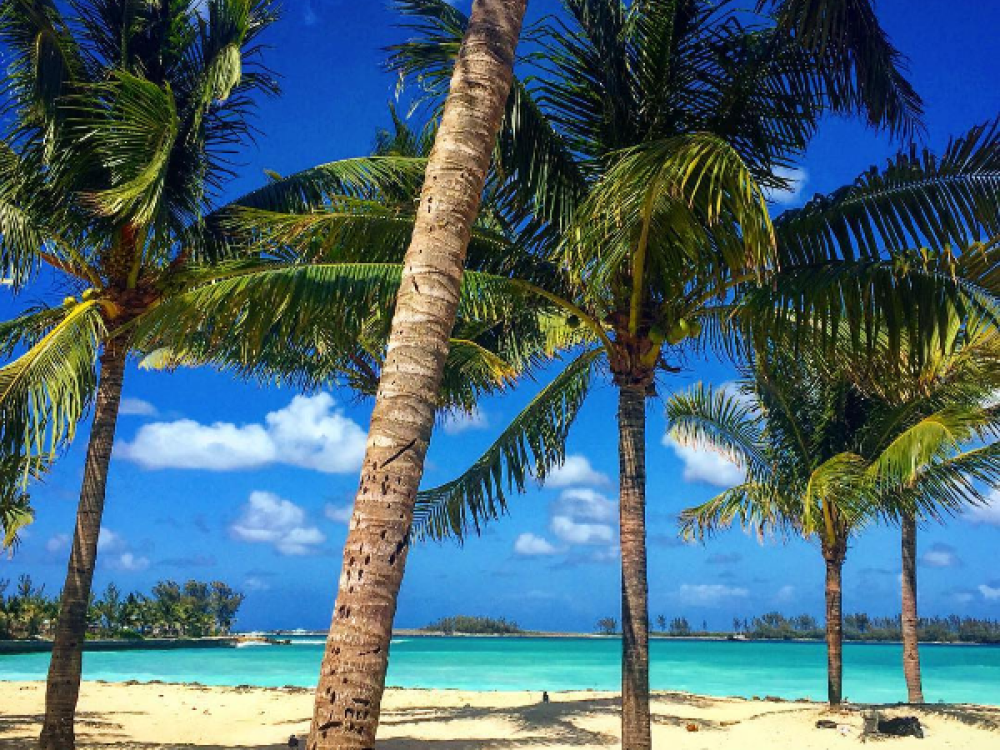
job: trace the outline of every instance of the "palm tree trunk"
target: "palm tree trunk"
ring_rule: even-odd
[[[127,358],[127,347],[109,341],[100,359],[100,370],[94,416],[88,447],[74,535],[66,578],[62,593],[48,675],[46,695],[46,710],[40,740],[41,750],[72,750],[75,746],[74,720],[82,673],[82,655],[87,626],[87,614],[97,554],[97,547],[105,501],[108,474]]]
[[[903,664],[908,694],[908,703],[924,703],[922,684],[918,637],[917,586],[916,556],[917,550],[917,531],[915,514],[907,513],[902,520],[902,584],[902,610],[901,625],[903,645]]]
[[[649,649],[648,594],[645,515],[646,468],[645,462],[645,386],[622,385],[619,389],[620,530],[622,566],[622,750],[651,750],[649,692]]]
[[[842,679],[843,669],[843,624],[842,601],[842,571],[846,553],[845,546],[838,543],[831,547],[824,548],[824,556],[826,563],[826,580],[825,587],[826,609],[826,632],[828,667],[828,701],[831,707],[840,707],[843,698]]]
[[[338,593],[320,675],[308,750],[345,750],[374,747],[386,674],[392,626],[407,554],[413,509],[436,413],[449,339],[455,322],[466,251],[512,81],[514,54],[528,0],[476,0],[451,82],[451,88],[428,166],[414,233],[406,257],[386,358],[381,378],[344,555]]]

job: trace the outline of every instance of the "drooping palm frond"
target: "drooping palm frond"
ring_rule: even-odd
[[[864,113],[872,126],[887,128],[895,134],[906,136],[920,129],[923,106],[920,97],[904,76],[905,58],[892,44],[879,22],[871,0],[758,0],[757,9],[771,8],[781,30],[795,37],[799,44],[816,54],[821,64],[821,71],[829,79],[828,93],[836,110]]]
[[[887,251],[924,247],[936,252],[965,247],[972,242],[1000,234],[1000,213],[995,209],[1000,198],[1000,120],[971,128],[966,134],[951,141],[942,155],[913,147],[896,155],[883,169],[872,167],[851,184],[825,196],[817,196],[803,207],[782,213],[774,222],[783,266],[801,266],[836,258],[882,259]]]
[[[20,541],[19,534],[35,520],[34,511],[30,503],[30,497],[26,489],[26,480],[38,481],[50,463],[49,457],[40,456],[28,457],[21,452],[0,456],[0,552],[8,551],[12,554],[16,549]]]
[[[97,302],[85,302],[73,305],[54,326],[21,356],[0,369],[0,445],[5,452],[17,455],[54,453],[73,438],[77,423],[88,406],[96,384],[95,368],[100,344],[106,333]]]
[[[699,383],[688,391],[674,394],[667,403],[666,412],[670,427],[670,435],[684,445],[710,446],[735,463],[757,482],[764,482],[773,474],[764,454],[760,417],[752,400],[738,394]]]
[[[507,491],[524,492],[528,478],[535,475],[540,481],[564,461],[566,437],[587,395],[595,366],[604,353],[602,349],[592,349],[581,354],[566,366],[514,419],[487,451],[461,476],[443,485],[420,492],[414,514],[413,535],[417,538],[441,539],[451,537],[461,539],[470,532],[479,533],[483,524],[502,515],[507,509]]]
[[[782,534],[794,528],[794,500],[784,496],[772,484],[749,481],[725,491],[702,504],[683,510],[679,516],[681,534],[683,538],[691,540],[702,540],[720,531],[724,531],[736,524],[755,533],[759,538],[775,533]]]

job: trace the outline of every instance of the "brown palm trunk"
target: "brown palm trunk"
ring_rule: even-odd
[[[119,344],[109,343],[100,359],[100,371],[95,410],[88,447],[74,535],[66,578],[62,593],[48,675],[46,695],[46,710],[40,740],[41,750],[72,750],[75,746],[74,720],[82,673],[82,655],[87,626],[86,619],[97,555],[97,548],[106,494],[106,487],[128,349]]]
[[[916,520],[914,514],[905,514],[902,523],[902,610],[901,625],[903,645],[903,664],[909,703],[924,703],[918,642],[917,581],[916,556],[917,550],[917,533]]]
[[[645,387],[622,385],[619,390],[620,532],[622,567],[622,750],[651,750],[649,690],[649,651],[648,596],[645,515],[646,468],[645,461]]]
[[[514,54],[528,0],[476,0],[455,68],[443,117],[430,158],[412,240],[406,255],[389,344],[372,418],[360,483],[344,551],[342,573],[316,694],[308,750],[345,750],[374,747],[386,672],[393,620],[406,559],[413,509],[435,417],[449,340],[455,322],[466,251],[512,81]]]
[[[838,542],[832,546],[823,548],[826,565],[825,597],[826,601],[826,633],[828,665],[828,701],[831,707],[840,707],[843,697],[842,683],[843,665],[843,624],[842,601],[842,571],[846,553],[846,546]]]

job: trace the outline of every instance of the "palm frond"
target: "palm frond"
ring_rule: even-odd
[[[524,492],[528,478],[533,475],[541,480],[564,460],[566,438],[588,392],[595,365],[604,353],[602,349],[592,349],[581,354],[566,366],[515,418],[485,453],[461,476],[443,485],[420,493],[415,508],[412,534],[417,538],[443,539],[449,537],[461,539],[470,532],[478,533],[488,520],[500,517],[507,509],[507,491]]]
[[[749,481],[720,493],[705,503],[683,510],[679,516],[679,522],[682,537],[689,540],[703,539],[730,528],[735,524],[752,531],[760,538],[775,533],[784,533],[793,527],[793,515],[787,511],[792,503],[771,484]]]

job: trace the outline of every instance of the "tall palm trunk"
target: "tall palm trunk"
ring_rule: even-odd
[[[828,701],[831,707],[838,707],[842,703],[843,695],[843,622],[842,599],[842,571],[846,555],[846,545],[838,540],[830,545],[825,545],[823,551],[826,564],[825,596],[826,602],[826,630],[828,673]]]
[[[386,674],[392,626],[407,554],[413,509],[435,417],[449,340],[455,322],[466,251],[512,81],[514,54],[528,0],[476,0],[454,71],[443,117],[430,158],[413,236],[406,255],[389,344],[372,417],[360,484],[344,550],[342,573],[316,694],[308,750],[343,750],[374,747]]]
[[[645,462],[645,386],[622,385],[619,390],[620,534],[622,567],[622,750],[651,750],[649,693],[649,645],[647,568],[645,514],[646,469]]]
[[[40,740],[41,750],[72,750],[75,746],[74,720],[82,673],[82,655],[87,626],[87,613],[96,561],[98,541],[105,501],[107,480],[121,396],[128,347],[109,341],[100,359],[100,370],[94,417],[88,447],[74,535],[66,578],[62,593],[47,682],[45,715]]]
[[[908,703],[924,703],[918,641],[917,580],[916,558],[917,548],[917,531],[915,514],[909,513],[904,516],[902,523],[902,574],[901,578],[902,594],[902,610],[901,625],[903,645],[903,664],[908,694]]]

